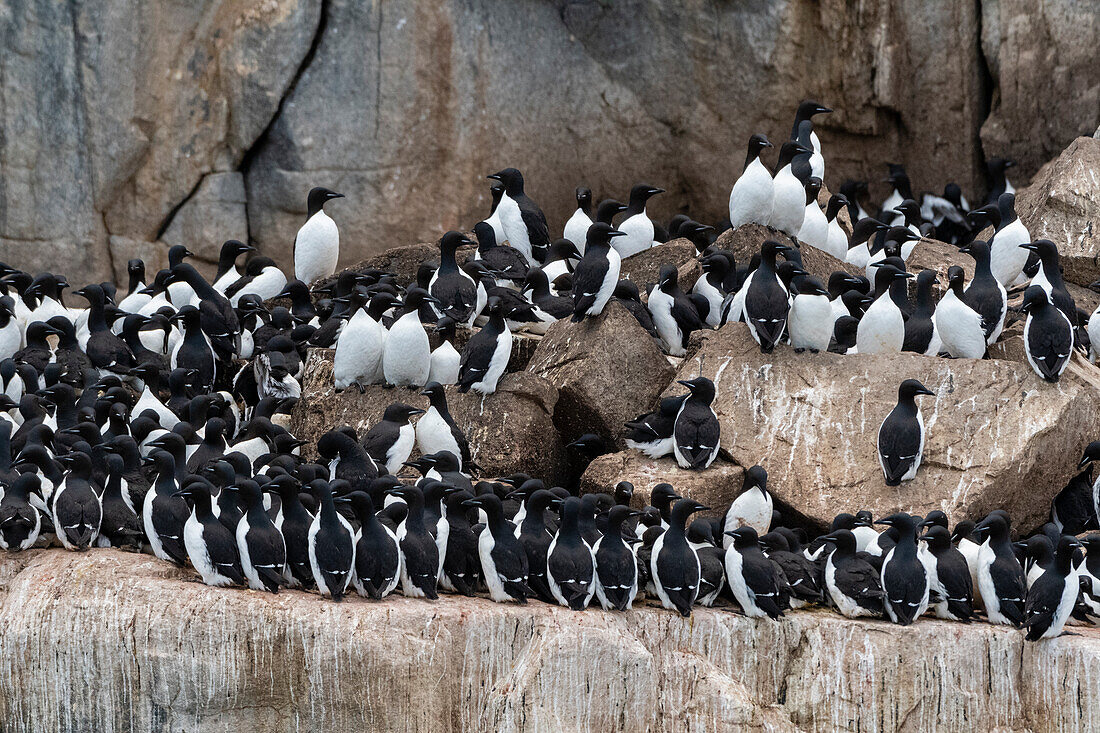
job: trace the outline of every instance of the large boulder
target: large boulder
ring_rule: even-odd
[[[1100,172],[1100,140],[1089,137],[1075,139],[1061,155],[1047,164],[1037,173],[1029,187],[1017,195],[1017,211],[1034,239],[1051,239],[1058,247],[1066,279],[1081,286],[1087,286],[1100,278]]]
[[[460,394],[454,386],[445,387],[451,413],[468,438],[473,454],[486,476],[501,476],[521,471],[553,481],[563,475],[566,465],[564,446],[553,421],[557,391],[548,381],[529,372],[519,371],[503,376],[495,393],[484,397],[474,392]],[[388,405],[399,401],[426,408],[428,400],[412,389],[369,386],[364,394],[352,389],[337,393],[334,386],[332,368],[332,350],[312,349],[307,360],[301,398],[293,411],[290,431],[310,444],[304,448],[308,457],[315,457],[315,442],[325,431],[348,424],[362,434],[377,423]]]
[[[750,619],[727,610],[696,608],[689,620],[640,600],[631,612],[571,611],[535,601],[523,606],[445,595],[437,603],[394,595],[376,603],[353,596],[339,604],[294,589],[272,594],[203,586],[192,573],[149,556],[97,548],[85,554],[45,549],[0,557],[0,703],[4,731],[231,730],[249,733],[309,730],[485,731],[506,730],[732,730],[773,733],[885,730],[1091,730],[1100,718],[1100,700],[1082,692],[1082,681],[1100,676],[1100,632],[1085,627],[1059,639],[1029,644],[1021,631],[984,624],[962,624],[925,619],[905,629],[882,621],[845,619],[829,611],[795,611],[776,622]]]
[[[656,283],[662,268],[666,265],[672,265],[679,268],[693,261],[698,253],[695,247],[688,239],[678,238],[665,243],[658,244],[651,248],[623,260],[619,277],[629,279],[636,283],[644,298],[647,285]],[[693,281],[679,284],[685,291],[689,291]]]
[[[595,433],[622,446],[623,423],[652,408],[655,400],[672,380],[675,371],[657,343],[622,305],[611,300],[600,317],[586,319],[579,324],[563,319],[552,326],[542,340],[527,367],[530,372],[547,381],[559,391],[554,411],[554,422],[566,438],[572,440],[585,433]]]
[[[716,248],[728,250],[733,253],[738,268],[747,267],[754,254],[758,254],[763,242],[770,239],[792,247],[796,246],[794,240],[782,232],[757,224],[746,224],[734,229],[725,230],[713,243]],[[862,274],[858,268],[835,258],[823,251],[812,246],[803,244],[798,247],[807,272],[825,283],[831,273],[838,270],[854,274]]]
[[[980,517],[996,507],[1007,510],[1022,530],[1045,522],[1051,500],[1074,473],[1083,447],[1093,438],[1100,413],[1100,371],[1076,355],[1058,385],[1044,383],[1026,364],[1007,360],[951,360],[912,354],[876,355],[797,354],[786,346],[763,356],[743,324],[732,324],[706,335],[701,349],[681,366],[681,376],[709,376],[718,387],[714,408],[722,425],[721,444],[742,467],[760,463],[770,472],[769,488],[777,498],[819,524],[828,523],[837,512],[868,509],[878,516],[901,510],[921,514],[940,508],[955,520]],[[878,462],[876,440],[880,424],[896,403],[898,385],[906,378],[917,378],[937,394],[921,400],[927,436],[923,462],[916,479],[893,489],[885,485]]]

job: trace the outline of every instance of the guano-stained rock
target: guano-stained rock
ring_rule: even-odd
[[[1088,628],[1049,642],[1026,643],[1020,631],[978,623],[967,625],[924,619],[905,629],[881,621],[847,620],[829,611],[792,612],[777,623],[752,620],[726,610],[697,608],[690,619],[639,602],[631,613],[575,612],[533,601],[524,607],[445,595],[436,603],[393,596],[377,604],[353,596],[339,604],[294,590],[271,594],[202,586],[192,573],[147,556],[99,548],[82,554],[50,549],[0,557],[0,718],[11,733],[143,730],[204,730],[271,731],[383,729],[404,731],[591,730],[713,731],[1022,730],[1057,733],[1100,727],[1100,702],[1088,692],[1100,677],[1100,632]]]
[[[1100,140],[1082,136],[1074,141],[1059,157],[1046,164],[1036,175],[1029,187],[1019,192],[1017,199],[1017,211],[1034,239],[1051,239],[1058,247],[1065,278],[1083,288],[1100,278]]]
[[[922,514],[940,508],[956,521],[969,517],[979,519],[995,507],[1005,509],[1022,532],[1046,521],[1050,501],[1073,474],[1084,445],[1091,440],[1100,416],[1100,370],[1076,356],[1059,384],[1044,383],[1025,363],[1001,360],[954,360],[910,354],[876,355],[797,354],[787,346],[763,356],[743,324],[731,324],[706,336],[700,350],[682,364],[680,375],[706,376],[716,381],[717,395],[714,407],[721,424],[722,445],[741,466],[762,465],[769,471],[769,489],[777,498],[819,524],[827,524],[838,511],[868,509],[877,517],[901,510]],[[898,386],[906,378],[917,378],[937,394],[920,399],[927,435],[923,462],[916,478],[895,488],[885,486],[877,456],[876,437],[881,422],[896,403]]]

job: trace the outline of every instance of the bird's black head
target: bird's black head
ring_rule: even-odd
[[[919,381],[915,379],[905,379],[899,387],[899,399],[912,399],[920,395],[933,395],[935,394]]]
[[[455,231],[448,231],[441,239],[439,245],[441,251],[444,252],[454,253],[459,247],[474,244],[463,233]]]
[[[506,168],[498,172],[488,175],[487,178],[500,181],[505,186],[505,192],[511,195],[518,195],[523,193],[524,187],[524,181],[522,173],[518,170],[514,168]]]
[[[586,248],[604,246],[608,245],[613,237],[625,236],[625,232],[614,229],[610,224],[606,224],[602,222],[596,222],[589,227],[586,237]]]
[[[236,260],[239,256],[248,252],[255,251],[256,248],[239,240],[232,239],[224,242],[220,250],[220,258],[228,262]]]
[[[1095,461],[1100,460],[1100,441],[1093,441],[1087,445],[1078,466],[1079,471]]]
[[[307,199],[307,216],[311,217],[322,209],[325,203],[330,200],[344,197],[344,195],[323,187],[315,187],[309,191]]]
[[[411,417],[424,413],[424,410],[404,403],[392,403],[384,410],[383,421],[399,423],[403,425],[407,423]]]
[[[761,465],[754,465],[745,472],[743,483],[743,493],[753,489],[759,489],[761,492],[766,493],[768,475],[766,470]]]
[[[734,547],[739,548],[751,547],[758,544],[758,535],[755,529],[749,526],[742,526],[735,530],[726,532],[725,535],[730,536],[733,540]]]
[[[483,254],[500,244],[496,241],[495,231],[490,223],[482,221],[474,225],[473,230],[474,234],[478,241],[478,245],[479,251]]]
[[[805,100],[799,104],[796,115],[799,120],[809,119],[818,114],[823,114],[832,113],[831,109],[824,106],[813,100]]]
[[[751,155],[755,156],[765,149],[774,147],[765,134],[764,133],[755,133],[750,138],[748,148]]]
[[[679,380],[678,383],[688,388],[691,396],[707,404],[713,401],[715,394],[715,386],[712,380],[708,378],[700,376],[690,380]]]
[[[1031,285],[1025,291],[1023,301],[1020,307],[1022,311],[1029,314],[1034,312],[1045,306],[1050,304],[1050,300],[1045,290],[1041,287],[1037,285]]]
[[[664,190],[645,183],[638,183],[631,188],[630,195],[630,202],[631,208],[638,209],[642,208],[651,197],[664,192]]]
[[[610,225],[615,216],[627,210],[628,206],[620,201],[612,199],[604,199],[598,206],[596,212],[596,222],[601,222]]]

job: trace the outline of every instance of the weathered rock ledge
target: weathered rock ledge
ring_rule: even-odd
[[[1026,644],[1021,633],[977,623],[969,626],[924,620],[905,630],[882,622],[852,622],[826,611],[792,613],[780,623],[757,622],[723,610],[697,610],[690,621],[649,606],[627,614],[575,613],[534,602],[524,608],[449,596],[434,604],[395,596],[377,604],[355,598],[341,605],[296,591],[271,595],[241,590],[211,589],[150,556],[101,549],[82,554],[49,549],[0,558],[0,716],[5,731],[304,730],[809,730],[1095,730],[1100,724],[1100,704],[1093,692],[1100,677],[1100,631],[1088,630],[1040,644]]]

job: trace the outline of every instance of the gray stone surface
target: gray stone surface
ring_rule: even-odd
[[[826,185],[834,189],[849,175],[871,179],[875,198],[884,197],[883,162],[905,162],[919,191],[956,179],[973,199],[981,199],[984,155],[1008,155],[1019,160],[1018,184],[1100,119],[1100,66],[1095,63],[1098,17],[1088,2],[1025,0],[919,0],[851,5],[841,0],[727,3],[703,0],[686,5],[649,0],[615,2],[548,0],[362,3],[355,0],[201,0],[194,3],[20,0],[0,7],[0,100],[0,258],[28,268],[57,267],[70,274],[110,275],[110,236],[146,242],[175,236],[209,213],[208,184],[223,174],[244,176],[247,227],[241,227],[239,187],[230,198],[232,214],[205,220],[203,247],[246,230],[263,251],[286,261],[312,185],[326,185],[349,195],[330,207],[341,228],[345,266],[394,246],[435,240],[446,229],[468,227],[487,213],[486,173],[511,164],[528,172],[530,192],[545,208],[555,235],[572,207],[572,189],[583,182],[600,196],[625,196],[633,182],[648,180],[669,190],[651,206],[661,220],[685,208],[701,219],[721,219],[751,132],[785,138],[798,100],[812,95],[838,111],[818,124],[828,163]]]

